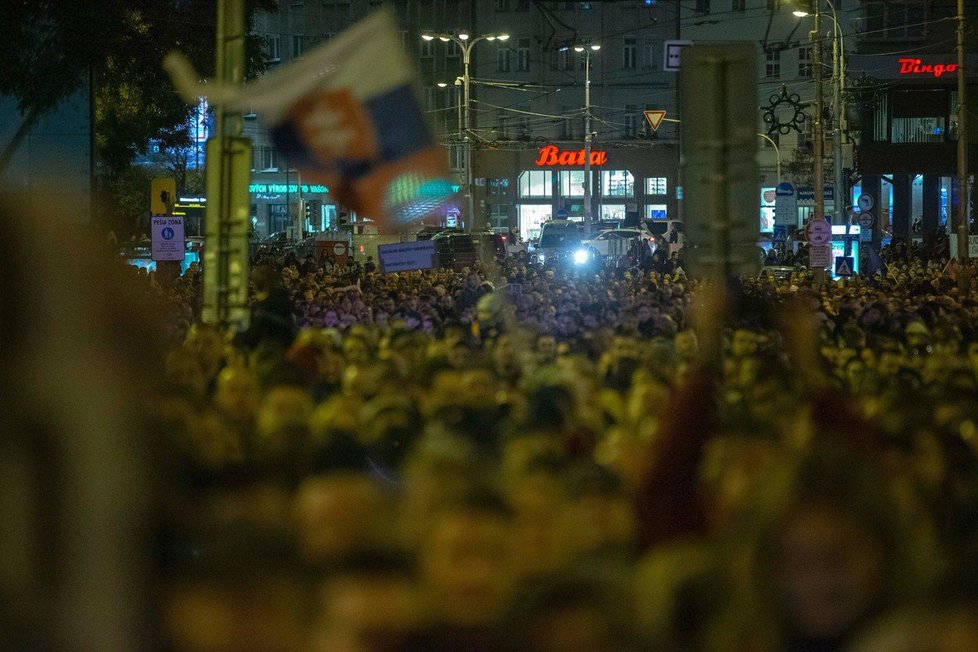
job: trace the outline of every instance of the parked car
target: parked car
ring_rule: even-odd
[[[589,247],[597,254],[603,257],[610,256],[620,256],[626,254],[636,237],[649,238],[653,235],[644,229],[632,228],[620,228],[601,232],[582,242],[582,245]]]

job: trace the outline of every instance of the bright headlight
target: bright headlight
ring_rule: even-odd
[[[579,265],[587,263],[590,257],[589,252],[585,249],[580,249],[575,251],[573,255],[574,263]]]

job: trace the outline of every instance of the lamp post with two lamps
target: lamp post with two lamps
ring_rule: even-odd
[[[507,33],[497,34],[487,34],[473,38],[466,32],[461,32],[456,35],[440,33],[434,34],[426,33],[421,35],[423,40],[430,41],[436,38],[443,42],[455,42],[463,54],[463,74],[462,78],[463,94],[464,126],[462,135],[464,146],[465,186],[465,193],[467,200],[467,215],[465,221],[466,231],[471,232],[475,217],[473,189],[473,175],[471,151],[470,76],[469,72],[471,52],[475,44],[481,41],[506,41],[509,37]]]
[[[824,0],[830,8],[833,24],[833,101],[832,106],[833,122],[834,178],[834,204],[835,224],[845,224],[846,186],[842,162],[842,126],[844,115],[842,100],[844,84],[844,39],[835,6],[831,0]],[[814,27],[812,32],[813,50],[813,75],[815,87],[815,113],[813,155],[814,160],[815,212],[815,219],[824,219],[824,117],[822,68],[823,64],[821,25],[821,0],[809,0],[811,11],[800,7],[793,12],[794,16],[805,17],[810,15],[814,16]]]
[[[584,138],[584,192],[583,196],[584,208],[584,224],[588,232],[592,230],[591,172],[591,151],[593,136],[591,124],[590,95],[590,61],[591,53],[600,50],[600,44],[587,42],[575,44],[567,43],[558,48],[561,53],[573,48],[576,53],[583,55],[585,75],[584,98],[585,133]]]

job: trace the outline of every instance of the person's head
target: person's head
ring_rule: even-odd
[[[384,523],[387,519],[387,501],[381,489],[372,478],[362,473],[348,471],[308,477],[299,485],[293,500],[293,511],[300,554],[308,562],[314,564],[334,563],[360,550],[383,543]]]
[[[852,635],[858,628],[890,606],[899,604],[915,592],[926,591],[926,584],[910,548],[915,545],[884,479],[855,451],[815,449],[785,474],[786,483],[774,481],[763,487],[772,518],[757,543],[755,577],[764,590],[778,622],[782,637],[819,641],[837,641]]]
[[[430,527],[423,539],[420,554],[420,565],[423,583],[436,619],[442,622],[462,626],[489,626],[499,617],[509,598],[513,585],[511,537],[512,514],[499,496],[489,491],[475,490],[442,508],[431,521]]]
[[[317,652],[330,652],[348,650],[392,649],[416,628],[422,616],[422,608],[413,565],[409,557],[397,553],[365,551],[358,552],[345,560],[328,575],[319,588],[308,649]]]

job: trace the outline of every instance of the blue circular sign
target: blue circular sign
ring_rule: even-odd
[[[568,211],[562,208],[557,210],[555,217],[560,220],[566,220],[568,217]]]
[[[164,240],[170,240],[174,238],[175,234],[174,229],[170,227],[166,227],[161,230],[161,235]]]

